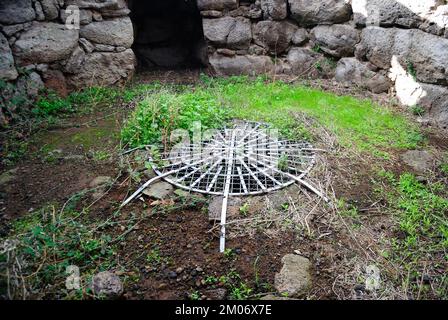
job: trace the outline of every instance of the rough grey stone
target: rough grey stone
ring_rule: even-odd
[[[34,3],[36,15],[36,20],[40,21],[44,21],[45,19],[45,14],[44,14],[42,6],[40,2],[38,1]]]
[[[208,210],[209,220],[212,221],[220,221],[221,217],[222,205],[223,200],[222,197],[221,197],[216,196],[211,199],[209,203]],[[238,216],[239,210],[243,203],[242,199],[237,197],[231,197],[228,201],[227,216],[230,217],[234,216]]]
[[[40,75],[35,72],[31,72],[29,75],[23,76],[18,79],[16,84],[17,88],[18,91],[24,93],[32,100],[36,99],[38,96],[40,90],[44,88],[44,84],[40,76]]]
[[[205,39],[215,45],[225,45],[227,42],[227,38],[235,23],[235,18],[229,17],[222,17],[224,18],[212,19],[203,19],[203,27]]]
[[[64,71],[68,73],[74,73],[72,74],[79,72],[81,66],[84,61],[85,57],[85,53],[83,49],[81,47],[77,47],[72,53],[70,57],[67,60],[64,67]]]
[[[215,289],[212,289],[205,291],[205,295],[206,295],[208,299],[213,300],[225,300],[225,299],[227,295],[227,290],[224,288],[219,288]]]
[[[392,26],[394,25],[411,28],[416,28],[422,22],[424,17],[430,13],[435,6],[442,4],[443,1],[439,0],[399,0],[401,1],[393,0],[352,0],[353,15],[355,23],[359,25]]]
[[[227,57],[219,54],[215,54],[210,57],[209,62],[211,66],[217,75],[225,76],[230,75],[251,75],[251,76],[260,74],[271,73],[273,70],[274,65],[270,57],[266,56],[244,55],[238,55],[234,57]]]
[[[252,39],[252,34],[251,23],[249,19],[243,18],[236,18],[234,24],[231,29],[227,38],[227,47],[234,49],[248,49]]]
[[[35,19],[36,15],[32,5],[32,0],[0,0],[0,24],[4,24],[9,25],[14,24],[18,24],[31,21]]]
[[[434,156],[427,151],[411,150],[404,153],[401,157],[404,162],[418,173],[424,173],[434,168],[436,161]]]
[[[57,0],[40,0],[40,1],[46,20],[53,20],[59,17],[59,1]]]
[[[114,299],[118,298],[122,295],[123,291],[123,284],[118,276],[108,271],[104,271],[106,272],[101,272],[95,275],[92,279],[92,289],[95,296],[101,298]]]
[[[407,30],[394,28],[368,27],[361,32],[361,41],[356,48],[356,54],[358,58],[368,60],[373,64],[380,68],[387,70],[391,68],[393,56],[397,58],[403,68],[408,69],[411,65],[415,72],[416,79],[422,82],[436,84],[448,84],[448,61],[447,57],[448,47],[448,40],[416,29]]]
[[[18,169],[16,168],[9,170],[1,174],[0,175],[0,187],[2,187],[8,184],[16,179],[16,176]]]
[[[132,45],[134,40],[134,35],[132,23],[129,17],[119,18],[111,20],[107,20],[100,22],[93,22],[85,26],[82,26],[80,30],[80,36],[92,42],[99,44],[111,45],[116,46],[123,46],[129,49]]]
[[[353,56],[355,49],[355,45],[360,41],[360,37],[358,31],[352,27],[348,25],[333,25],[331,26],[318,26],[314,28],[311,32],[311,38],[320,48],[324,52],[335,57],[340,57]]]
[[[197,0],[198,9],[201,11],[210,10],[222,10],[226,9],[229,10],[236,9],[238,6],[238,0]]]
[[[152,198],[160,200],[165,199],[174,192],[174,188],[173,187],[170,183],[162,181],[151,185],[150,187],[143,191],[143,195],[144,194]]]
[[[294,34],[294,35],[292,38],[292,43],[297,46],[303,45],[305,43],[309,40],[309,35],[306,29],[302,28],[299,28]]]
[[[352,11],[349,3],[345,0],[288,0],[292,17],[302,26],[314,26],[320,24],[330,24],[346,22],[350,19]]]
[[[13,51],[21,65],[25,65],[33,63],[46,63],[66,59],[78,45],[78,30],[68,30],[64,25],[48,22],[43,23],[35,21],[30,29],[21,34],[20,38],[14,43]]]
[[[285,52],[289,47],[293,37],[298,28],[297,26],[289,22],[285,21],[261,21],[256,24],[253,31],[254,37],[254,42],[259,45],[267,49],[270,53],[275,54],[279,54]]]
[[[280,272],[275,275],[274,285],[277,291],[281,294],[286,294],[290,297],[300,297],[306,294],[312,285],[311,266],[309,259],[298,255],[288,254],[283,257],[282,260],[283,266]]]
[[[293,74],[295,74],[306,77],[314,78],[318,78],[329,73],[328,66],[324,62],[324,56],[307,48],[300,48],[294,47],[289,50],[287,57],[287,61],[291,66],[291,70]]]
[[[68,76],[68,83],[71,88],[76,89],[82,88],[89,86],[101,85],[103,86],[116,84],[130,79],[135,69],[136,60],[133,52],[130,48],[125,51],[117,53],[105,53],[95,52],[87,55],[82,65],[80,70],[77,74]]]
[[[95,49],[95,47],[91,42],[84,38],[80,38],[79,40],[79,44],[81,45],[85,52],[90,53],[92,53]]]
[[[371,70],[364,64],[359,61],[355,58],[344,58],[339,60],[335,73],[335,79],[338,81],[348,85],[359,86],[368,88],[371,92],[378,93],[387,92],[392,84],[388,78],[378,73]]]
[[[287,16],[287,0],[261,0],[261,6],[263,13],[264,18],[266,19],[270,18],[274,20],[282,20],[286,18]]]
[[[14,62],[14,58],[8,42],[4,35],[0,32],[0,80],[14,80],[18,77],[18,73]]]
[[[89,187],[93,189],[93,188],[97,188],[100,187],[104,185],[110,185],[113,181],[113,179],[109,176],[99,176],[95,178],[89,183]]]

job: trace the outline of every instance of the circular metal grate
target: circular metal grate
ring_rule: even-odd
[[[290,185],[296,182],[310,190],[328,202],[327,198],[318,190],[303,179],[313,166],[315,161],[315,149],[307,142],[295,142],[279,139],[277,132],[265,124],[248,122],[235,122],[234,127],[212,131],[208,138],[201,137],[198,141],[179,143],[167,152],[152,150],[150,158],[153,168],[157,175],[143,185],[121,205],[124,206],[135,198],[152,183],[160,179],[164,179],[168,182],[181,188],[191,191],[222,196],[223,200],[220,222],[221,226],[220,235],[220,252],[225,251],[226,218],[227,204],[229,196],[253,195],[271,192]]]
[[[307,174],[314,164],[315,152],[312,146],[306,142],[295,142],[279,139],[278,135],[267,124],[244,122],[236,122],[234,127],[215,131],[210,137],[196,144],[186,143],[178,145],[168,152],[153,154],[153,167],[157,175],[163,177],[167,182],[189,191],[217,195],[225,195],[227,183],[229,196],[254,195],[275,191],[290,185]]]

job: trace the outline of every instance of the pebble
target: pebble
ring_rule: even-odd
[[[178,278],[177,277],[177,273],[173,271],[169,271],[168,273],[168,277],[172,279]]]
[[[197,267],[196,270],[199,274],[200,273],[204,271],[203,270],[201,267]]]
[[[182,267],[178,267],[176,270],[177,271],[175,272],[179,274],[183,272],[183,268]]]

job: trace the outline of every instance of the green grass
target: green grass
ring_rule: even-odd
[[[448,195],[446,187],[442,182],[424,184],[418,181],[414,175],[406,173],[398,177],[389,172],[381,171],[379,175],[386,188],[378,187],[376,191],[380,199],[387,199],[389,210],[393,213],[397,221],[396,231],[402,235],[391,239],[391,253],[387,252],[386,258],[391,259],[396,263],[403,266],[405,279],[401,279],[410,292],[416,295],[423,294],[429,289],[422,286],[417,281],[426,273],[431,273],[431,268],[439,268],[445,266],[448,261]],[[433,283],[435,294],[444,299],[448,298],[448,292],[447,279],[443,277],[435,277]],[[408,279],[417,279],[412,282]]]
[[[96,225],[83,220],[83,213],[76,212],[69,209],[59,212],[51,205],[17,220],[13,224],[11,233],[15,234],[16,248],[13,252],[17,260],[8,262],[7,254],[0,255],[0,268],[4,273],[6,267],[10,272],[14,268],[21,268],[21,279],[15,279],[19,282],[12,287],[10,293],[17,298],[23,298],[22,285],[28,289],[28,297],[32,296],[38,292],[48,297],[60,299],[74,299],[83,298],[87,292],[85,286],[90,276],[96,272],[109,269],[114,266],[115,245],[111,236],[96,230]],[[65,288],[66,268],[72,265],[77,266],[82,274],[82,287],[79,291],[70,293]],[[6,284],[0,280],[0,292],[6,288]]]
[[[305,124],[298,123],[295,116],[302,112],[313,118],[336,135],[342,145],[384,156],[390,148],[415,148],[423,139],[416,125],[412,124],[407,118],[369,100],[362,100],[349,96],[342,96],[301,85],[293,85],[261,78],[251,80],[245,77],[233,77],[224,79],[203,78],[203,83],[194,88],[184,87],[176,91],[171,88],[164,89],[157,93],[147,95],[139,104],[122,132],[123,141],[134,146],[159,142],[166,138],[167,134],[178,128],[191,129],[193,121],[201,121],[206,128],[216,127],[231,118],[237,118],[268,122],[279,128],[284,136],[291,138],[305,137],[310,139],[310,133]]]

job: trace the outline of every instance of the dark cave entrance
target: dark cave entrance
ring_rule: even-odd
[[[203,32],[202,24],[202,20],[195,0],[154,0],[150,1],[134,0],[129,0],[130,16],[134,26],[134,34],[135,38],[133,48],[138,60],[138,70],[145,70],[198,68],[205,65],[206,61],[206,49]]]

